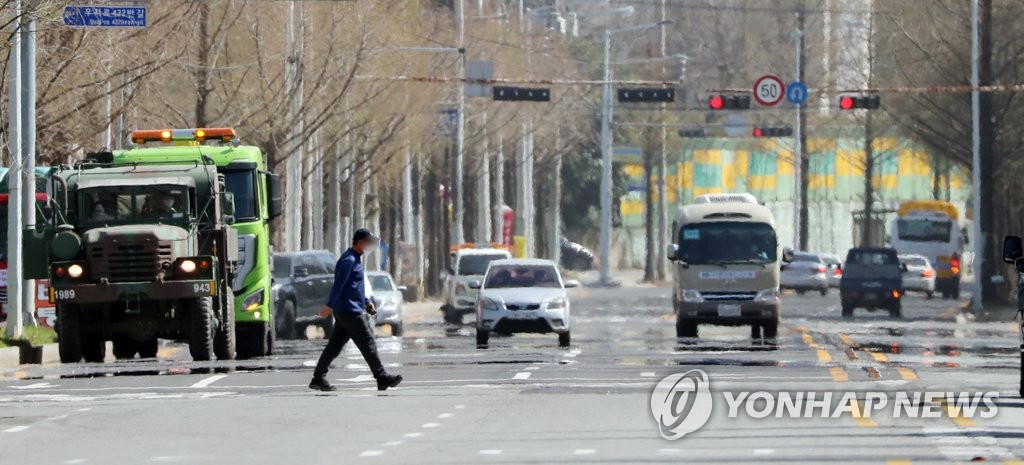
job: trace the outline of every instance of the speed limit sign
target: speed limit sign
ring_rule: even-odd
[[[773,106],[779,103],[785,96],[785,85],[781,79],[773,75],[766,75],[757,79],[754,85],[753,93],[756,101],[763,106]]]

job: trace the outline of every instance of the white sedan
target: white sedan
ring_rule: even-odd
[[[480,290],[476,310],[476,324],[477,346],[486,347],[491,332],[508,333],[558,333],[560,347],[568,347],[570,343],[570,302],[566,289],[578,286],[576,281],[563,281],[557,267],[553,261],[538,259],[506,259],[491,262],[482,282],[471,282],[469,287]]]
[[[933,296],[935,289],[936,272],[927,258],[921,255],[908,254],[906,255],[899,255],[899,261],[906,266],[902,279],[904,291],[913,291],[922,292],[926,294],[929,299]]]

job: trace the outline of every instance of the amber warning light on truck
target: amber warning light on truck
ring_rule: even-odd
[[[148,142],[171,142],[175,141],[196,142],[202,142],[209,139],[230,142],[236,139],[236,134],[233,128],[198,128],[194,129],[172,129],[138,130],[133,132],[131,136],[131,142],[139,144],[144,144]]]

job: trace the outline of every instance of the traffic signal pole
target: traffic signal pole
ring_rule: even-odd
[[[29,1],[24,12],[21,30],[22,42],[21,66],[22,80],[21,124],[22,174],[22,205],[23,231],[30,234],[35,225],[36,194],[35,187],[36,117],[36,13]],[[30,322],[34,322],[36,289],[34,280],[28,279],[21,282],[22,301],[19,313],[29,320],[19,320],[19,324],[24,325]],[[24,262],[20,260],[14,263],[20,271]],[[16,244],[20,249],[22,243],[20,236]]]
[[[21,41],[20,26],[21,0],[14,0],[11,6],[13,15],[16,19],[13,23],[15,30],[10,36],[9,91],[9,109],[8,145],[10,156],[10,165],[8,173],[9,200],[8,204],[7,305],[8,320],[5,333],[8,338],[22,338],[22,308],[23,304],[22,281],[23,274],[21,265],[23,261],[21,242],[22,226],[22,215],[20,163],[19,156],[22,152],[21,135],[21,63]]]
[[[612,202],[612,153],[610,127],[610,122],[612,117],[610,64],[611,30],[606,30],[604,34],[604,63],[602,95],[601,144],[602,157],[600,187],[600,283],[605,284],[610,283],[611,216]]]
[[[803,105],[797,104],[795,109],[794,158],[795,174],[794,207],[794,241],[793,246],[799,249],[806,249],[804,242],[806,233],[805,210],[803,178],[803,136],[804,132],[803,121]],[[804,14],[802,8],[797,14],[797,28],[795,32],[796,55],[796,81],[803,82]]]

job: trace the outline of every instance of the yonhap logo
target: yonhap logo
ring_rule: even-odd
[[[650,407],[654,418],[658,423],[660,433],[665,439],[676,440],[702,427],[709,420],[712,409],[712,398],[709,377],[703,370],[695,369],[686,372],[673,374],[661,380],[654,389],[650,398]]]

